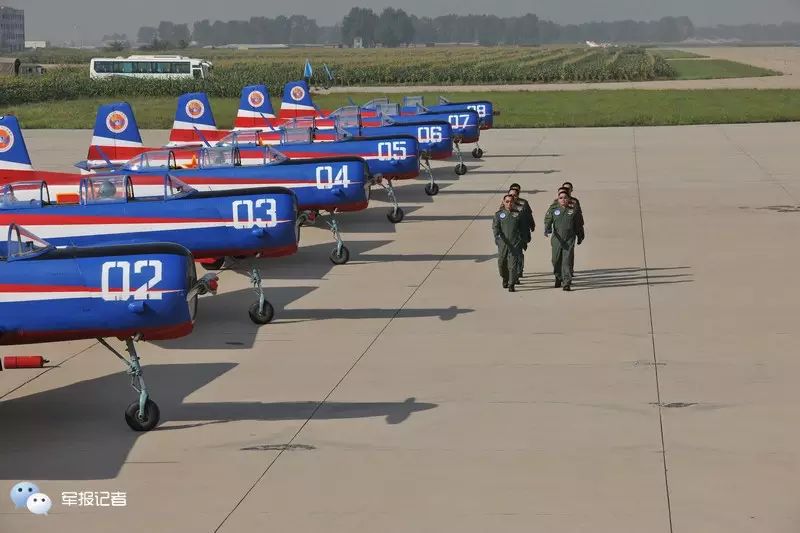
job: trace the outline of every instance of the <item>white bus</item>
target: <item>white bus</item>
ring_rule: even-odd
[[[213,69],[212,63],[201,59],[196,59],[180,56],[158,55],[135,55],[125,58],[121,57],[113,58],[93,58],[90,63],[90,77],[94,79],[116,76],[121,76],[139,78],[162,79],[194,78],[203,79],[210,77]]]

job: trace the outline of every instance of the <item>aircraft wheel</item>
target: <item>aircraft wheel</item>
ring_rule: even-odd
[[[482,149],[480,148],[476,148],[472,150],[472,156],[476,159],[480,159],[482,158],[484,153]]]
[[[210,263],[201,263],[204,269],[208,271],[213,271],[221,269],[224,263],[225,259],[223,256],[223,258],[219,258],[214,261]]]
[[[397,224],[402,221],[404,217],[404,212],[401,207],[396,210],[391,210],[387,213],[387,217],[391,223]]]
[[[426,194],[430,196],[434,196],[438,194],[439,190],[439,188],[438,184],[434,183],[428,183],[430,184],[426,184],[425,189]]]
[[[160,419],[160,411],[156,403],[147,398],[144,409],[144,415],[140,417],[139,405],[139,401],[137,400],[130,404],[125,411],[125,419],[130,428],[136,431],[150,431],[156,427]]]
[[[467,167],[464,163],[459,163],[455,168],[455,173],[460,176],[463,175],[467,173]]]
[[[338,248],[333,249],[329,256],[331,262],[337,265],[341,265],[345,264],[349,261],[350,255],[349,249],[345,246],[341,246],[341,252],[340,254]]]
[[[248,312],[251,320],[255,323],[261,325],[268,324],[274,317],[274,307],[266,300],[263,311],[261,310],[258,302],[251,305]]]

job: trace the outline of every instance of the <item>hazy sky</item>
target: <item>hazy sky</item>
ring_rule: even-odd
[[[330,25],[340,20],[354,4],[379,10],[389,6],[402,9],[419,16],[436,16],[446,14],[491,13],[501,16],[512,16],[532,12],[543,18],[562,23],[578,23],[593,20],[613,20],[624,19],[649,20],[667,16],[688,15],[696,25],[735,24],[750,22],[765,23],[778,23],[785,20],[800,21],[800,0],[537,0],[497,0],[491,3],[484,0],[406,0],[390,3],[385,0],[295,0],[289,1],[261,0],[0,0],[0,4],[24,9],[26,17],[26,40],[99,39],[103,34],[126,33],[133,39],[141,25],[156,25],[162,20],[191,23],[207,18],[211,20],[247,19],[251,16],[270,16],[300,14],[315,18],[320,25]]]

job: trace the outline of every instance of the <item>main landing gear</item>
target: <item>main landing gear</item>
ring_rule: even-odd
[[[468,170],[467,166],[465,165],[460,147],[460,138],[456,138],[458,139],[454,139],[454,146],[456,153],[457,159],[459,161],[454,170],[456,174],[460,176],[466,174]]]
[[[150,399],[148,391],[142,375],[142,369],[137,351],[134,342],[140,339],[139,335],[125,339],[126,349],[129,355],[128,359],[101,338],[97,339],[100,343],[122,361],[128,368],[128,373],[131,377],[131,387],[139,393],[139,398],[128,406],[125,411],[125,419],[130,428],[136,431],[149,431],[155,428],[160,420],[160,411],[158,405]]]
[[[435,180],[430,163],[427,157],[424,160],[424,169],[429,178],[429,183],[425,185],[425,190],[426,194],[430,196],[434,196],[438,194],[439,190],[439,186],[435,182]]]
[[[388,220],[393,223],[396,224],[402,221],[404,217],[404,212],[397,202],[396,195],[391,180],[387,180],[385,185],[382,180],[380,184],[386,190],[390,201],[393,205],[393,206],[387,214]]]
[[[258,301],[254,303],[249,307],[248,312],[250,318],[254,323],[262,325],[271,322],[274,317],[274,308],[266,299],[262,285],[262,279],[258,267],[252,267],[248,274],[251,282],[258,297]],[[220,272],[231,269],[237,260],[246,258],[229,258],[220,258],[211,263],[200,263],[208,270],[216,270]],[[226,260],[230,262],[225,266]]]

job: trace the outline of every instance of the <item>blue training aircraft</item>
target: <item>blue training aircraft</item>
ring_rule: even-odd
[[[128,406],[125,412],[126,423],[135,431],[148,431],[158,424],[160,413],[157,404],[151,399],[142,375],[142,367],[134,342],[141,340],[159,340],[183,337],[192,331],[198,307],[198,295],[216,291],[216,276],[210,273],[198,281],[192,255],[184,246],[168,243],[123,244],[100,246],[58,248],[16,224],[9,224],[5,240],[0,241],[0,346],[96,338],[128,366],[132,386],[139,394],[139,398]],[[129,358],[124,357],[104,339],[112,337],[124,339]]]
[[[296,196],[289,190],[281,187],[266,187],[243,190],[199,192],[169,174],[138,180],[151,187],[160,188],[160,193],[147,196],[138,196],[129,176],[123,174],[103,177],[87,177],[81,180],[79,205],[51,203],[47,185],[43,182],[20,182],[3,186],[0,198],[0,225],[17,224],[23,225],[55,246],[81,246],[167,242],[180,244],[192,252],[195,258],[215,261],[218,269],[226,257],[276,257],[296,253],[298,237]],[[250,277],[260,299],[249,308],[250,319],[257,324],[265,324],[273,320],[274,310],[263,294],[259,271],[254,268]]]

